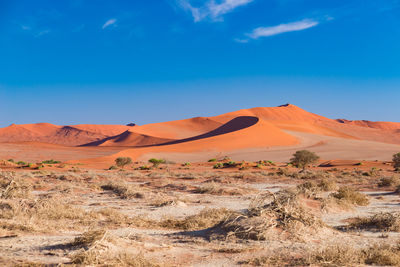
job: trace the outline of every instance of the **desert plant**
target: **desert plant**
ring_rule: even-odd
[[[211,158],[213,159],[209,159],[208,162],[216,162],[218,160],[215,158]]]
[[[154,168],[158,168],[159,165],[163,163],[167,163],[166,162],[164,159],[160,159],[153,158],[149,159],[149,163],[152,163]]]
[[[304,171],[307,166],[316,162],[319,160],[319,157],[313,152],[306,150],[300,150],[302,151],[297,151],[293,156],[293,157],[290,162],[292,165],[298,168],[302,168]]]
[[[224,167],[224,164],[222,163],[217,163],[212,167],[215,169],[219,169]]]
[[[400,170],[400,152],[398,153],[393,155],[393,165],[396,171]]]
[[[115,159],[115,162],[117,166],[123,168],[127,165],[132,163],[132,159],[129,157],[117,157],[119,158]]]
[[[118,169],[118,167],[114,165],[111,166],[107,169],[110,170],[114,170]]]
[[[49,160],[42,161],[42,164],[55,164],[62,163],[60,161],[56,161],[56,160],[51,159]]]

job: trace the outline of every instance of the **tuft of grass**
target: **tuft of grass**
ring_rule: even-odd
[[[215,158],[211,158],[213,159],[209,159],[208,162],[216,162],[218,160]]]
[[[141,189],[136,186],[128,184],[129,183],[119,182],[110,182],[100,187],[104,190],[109,190],[113,192],[120,197],[124,199],[139,198],[144,198],[144,194]]]
[[[354,190],[355,189],[345,186],[347,187],[341,187],[338,191],[337,193],[333,193],[332,196],[333,197],[339,200],[352,204],[362,206],[367,206],[369,203],[368,197],[364,194]]]
[[[187,230],[199,230],[208,228],[220,223],[234,213],[234,212],[224,208],[213,209],[209,209],[205,208],[198,214],[189,216],[183,219],[179,219],[169,218],[165,219],[160,222],[160,226],[166,228],[178,229]]]
[[[215,182],[209,182],[204,185],[200,186],[195,189],[194,188],[194,193],[204,194],[221,195],[244,195],[253,192],[253,190],[246,188],[237,187],[233,187],[229,188],[230,187],[224,187],[219,184]]]
[[[83,246],[87,247],[92,246],[95,242],[100,241],[106,236],[106,231],[104,230],[90,230],[92,231],[88,231],[77,237],[74,240],[71,244],[71,245],[76,246]]]
[[[27,181],[22,178],[15,178],[11,177],[13,178],[4,178],[0,180],[0,198],[6,199],[21,198],[29,198],[32,187]]]

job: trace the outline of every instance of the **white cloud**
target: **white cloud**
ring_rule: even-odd
[[[185,10],[189,11],[193,17],[195,22],[198,22],[204,19],[208,18],[215,21],[219,21],[222,20],[222,16],[227,13],[231,12],[238,7],[246,5],[254,1],[255,0],[223,0],[217,4],[215,0],[210,0],[203,5],[199,7],[193,7],[189,0],[178,0],[179,6]]]
[[[110,20],[106,21],[102,27],[102,29],[104,29],[110,26],[115,24],[117,21],[116,19],[108,19]]]
[[[320,23],[318,21],[307,19],[299,21],[285,24],[281,24],[276,26],[268,27],[259,27],[255,29],[250,33],[246,34],[249,38],[253,39],[257,39],[261,37],[267,37],[276,35],[289,32],[298,31],[299,31],[311,28],[316,26]]]

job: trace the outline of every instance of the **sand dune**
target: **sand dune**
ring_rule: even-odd
[[[277,107],[263,107],[240,110],[212,117],[202,117],[166,122],[156,123],[140,126],[108,125],[94,125],[86,124],[67,126],[59,126],[46,123],[18,125],[12,125],[0,129],[0,142],[37,142],[55,144],[66,146],[113,147],[119,152],[111,156],[97,160],[110,162],[117,156],[129,156],[135,159],[145,159],[152,155],[163,155],[173,157],[180,155],[202,159],[207,155],[228,154],[249,158],[265,156],[287,157],[287,150],[291,153],[297,148],[307,148],[316,150],[323,156],[330,157],[334,155],[352,158],[356,157],[371,158],[375,157],[382,158],[386,150],[392,152],[398,150],[400,143],[400,123],[338,120],[329,119],[319,115],[308,112],[296,106],[288,104]]]

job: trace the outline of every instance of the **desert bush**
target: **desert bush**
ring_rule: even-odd
[[[182,166],[187,167],[191,166],[191,163],[190,162],[186,162],[182,164]]]
[[[132,159],[129,157],[119,157],[115,159],[115,162],[117,166],[123,168],[127,165],[132,163]]]
[[[399,212],[395,213],[391,213],[385,212],[387,213],[381,213],[373,215],[373,216],[361,218],[359,217],[354,219],[354,222],[350,223],[349,227],[353,229],[371,229],[381,231],[391,231],[400,232],[400,214]]]
[[[347,187],[341,187],[338,191],[337,193],[333,193],[331,196],[339,200],[347,202],[353,204],[361,206],[365,206],[369,204],[369,202],[368,197],[364,194],[354,190],[353,188]]]
[[[313,152],[306,150],[300,150],[302,151],[297,151],[294,155],[293,153],[293,157],[290,161],[290,163],[294,166],[298,168],[302,168],[303,170],[309,165],[315,163],[319,160],[319,157]]]
[[[152,163],[154,168],[158,168],[160,164],[166,163],[167,162],[163,159],[161,159],[151,158],[150,160],[149,158],[149,163]]]
[[[215,158],[211,158],[213,159],[209,159],[208,162],[216,162],[218,160]]]

